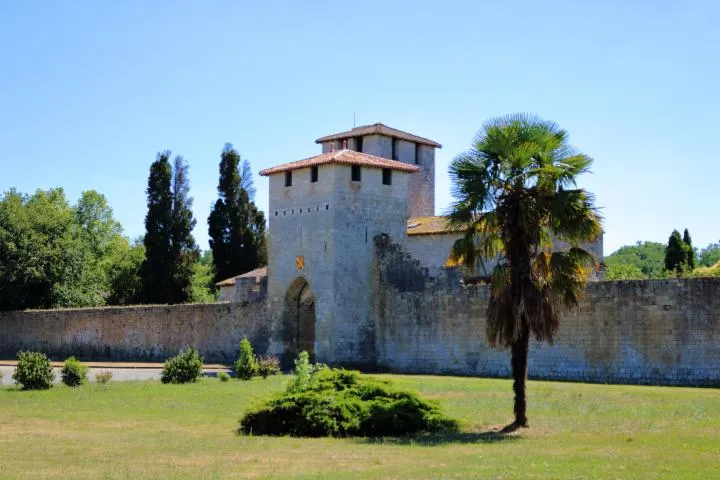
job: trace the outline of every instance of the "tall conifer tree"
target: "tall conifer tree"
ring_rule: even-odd
[[[265,218],[263,213],[259,211],[253,201],[254,190],[249,162],[244,161],[240,170],[240,156],[231,144],[226,144],[222,152],[219,168],[220,174],[218,189],[219,197],[208,219],[210,246],[213,253],[217,281],[241,274],[266,264],[265,227]]]
[[[682,271],[686,268],[687,252],[687,248],[681,237],[679,232],[677,230],[673,230],[668,242],[665,252],[665,270],[673,272]]]
[[[142,288],[142,298],[145,303],[180,303],[189,300],[192,271],[192,263],[197,259],[198,253],[191,231],[195,223],[191,210],[192,200],[189,196],[189,183],[187,177],[187,165],[180,156],[174,159],[175,172],[170,163],[170,151],[159,153],[157,160],[151,165],[147,191],[148,213],[145,220],[146,232],[143,243],[146,251],[146,256],[141,268]]]
[[[694,271],[696,262],[696,254],[694,249],[692,245],[692,241],[688,229],[684,229],[683,240],[687,248],[687,252],[686,263],[689,269]]]

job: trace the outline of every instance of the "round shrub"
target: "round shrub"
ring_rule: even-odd
[[[261,377],[266,378],[271,375],[276,375],[280,373],[280,363],[278,358],[274,356],[261,356],[258,361],[258,373]]]
[[[72,356],[65,360],[61,374],[62,382],[69,387],[76,387],[86,383],[87,379],[88,367],[84,365]]]
[[[258,373],[258,363],[252,347],[248,339],[244,338],[240,344],[239,357],[233,366],[237,378],[243,380],[249,380]]]
[[[448,433],[457,431],[460,427],[457,421],[442,414],[437,404],[419,398],[414,393],[395,389],[388,383],[362,377],[358,372],[324,368],[317,371],[309,387],[301,391],[290,389],[261,406],[249,410],[240,421],[240,431],[247,434],[264,435],[285,435],[309,437],[334,436],[338,437],[353,436],[399,436],[418,433]]]
[[[12,377],[19,386],[24,390],[41,390],[51,388],[55,377],[51,364],[48,358],[44,353],[36,352],[26,352],[22,351],[17,354],[18,363],[17,367]]]
[[[225,382],[229,381],[231,377],[230,376],[227,372],[218,372],[217,377],[221,382]]]
[[[161,377],[162,383],[172,383],[177,384],[198,382],[202,373],[203,363],[202,359],[197,351],[194,347],[189,347],[181,351],[178,355],[167,360],[164,365]]]

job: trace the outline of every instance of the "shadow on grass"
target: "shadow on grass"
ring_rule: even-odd
[[[462,444],[509,442],[516,442],[522,438],[518,435],[508,432],[492,430],[481,432],[464,432],[440,435],[436,434],[420,435],[400,437],[364,438],[358,441],[359,443],[370,444],[407,445],[432,446],[457,443]]]

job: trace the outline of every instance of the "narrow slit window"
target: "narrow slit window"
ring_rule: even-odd
[[[382,172],[382,181],[383,185],[392,185],[392,170],[390,169],[383,169]]]
[[[351,180],[354,181],[360,182],[361,180],[361,167],[358,165],[352,165],[351,168]]]
[[[420,163],[420,149],[421,149],[420,145],[416,143],[415,145],[414,152],[414,163],[417,165],[421,164]]]
[[[285,187],[291,187],[292,185],[292,171],[286,171],[285,174]]]
[[[355,151],[360,152],[364,151],[363,150],[363,137],[356,137],[355,140]]]
[[[397,144],[397,140],[396,138],[392,138],[391,143],[391,156],[392,160],[398,160]]]
[[[311,183],[315,183],[318,182],[318,166],[312,166],[311,169],[311,180],[310,178]]]

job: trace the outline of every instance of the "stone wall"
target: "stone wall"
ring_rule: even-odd
[[[167,306],[145,306],[0,312],[0,358],[14,358],[17,351],[25,349],[47,352],[53,360],[60,360],[73,354],[81,359],[106,360],[163,361],[188,345],[195,345],[207,361],[232,361],[237,355],[240,340],[247,335],[259,355],[268,350],[271,337],[264,302],[243,305],[236,303],[223,303]]]
[[[720,386],[720,277],[677,280],[658,280],[590,283],[579,309],[564,313],[554,345],[532,343],[529,364],[530,378],[596,382]],[[399,372],[438,373],[506,377],[510,375],[509,351],[489,347],[485,339],[486,313],[489,291],[485,286],[463,286],[456,270],[445,270],[435,278],[403,249],[386,238],[377,238],[378,256],[374,302],[376,325],[376,359],[379,368]]]

